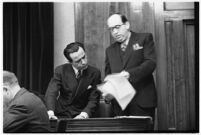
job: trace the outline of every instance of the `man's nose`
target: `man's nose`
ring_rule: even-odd
[[[86,63],[86,59],[82,59],[81,62],[84,66]]]
[[[118,32],[118,31],[115,27],[112,32],[114,33],[112,34],[117,34]]]

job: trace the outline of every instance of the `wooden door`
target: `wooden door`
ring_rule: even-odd
[[[155,3],[156,26],[156,42],[158,50],[157,61],[157,73],[156,80],[157,78],[158,98],[158,129],[161,130],[186,131],[190,131],[195,130],[195,79],[194,81],[195,76],[194,67],[195,63],[194,58],[195,54],[194,27],[194,3]]]

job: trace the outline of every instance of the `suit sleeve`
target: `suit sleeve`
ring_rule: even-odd
[[[45,99],[46,105],[48,110],[52,110],[55,111],[55,106],[59,90],[60,90],[61,86],[61,79],[60,70],[61,70],[60,68],[56,68],[54,74],[54,75],[51,80],[49,84],[45,95]]]
[[[155,69],[156,65],[156,56],[155,51],[153,38],[152,34],[148,34],[145,39],[143,48],[144,54],[144,59],[142,63],[138,66],[134,68],[132,68],[128,70],[127,70],[130,74],[130,81],[135,83],[142,80],[148,76],[152,74]]]
[[[26,106],[22,105],[12,105],[12,106],[5,110],[3,114],[3,128],[4,132],[14,132],[18,131],[21,127],[25,126],[29,120],[29,112]]]
[[[86,112],[89,116],[90,118],[95,111],[96,111],[96,107],[98,106],[100,97],[100,92],[98,91],[96,86],[101,83],[101,74],[99,70],[96,74],[94,79],[92,83],[92,87],[91,90],[92,88],[90,95],[88,99],[88,103],[86,107],[84,108],[83,112]]]
[[[106,75],[111,74],[111,70],[108,56],[108,50],[106,50],[105,53],[105,58],[106,56],[105,61],[105,76],[108,76]]]

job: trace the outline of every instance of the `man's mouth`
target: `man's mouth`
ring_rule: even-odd
[[[119,36],[116,36],[115,35],[116,39],[120,39],[122,37],[118,35]]]
[[[83,70],[87,69],[88,65],[87,64],[83,66],[82,69]]]

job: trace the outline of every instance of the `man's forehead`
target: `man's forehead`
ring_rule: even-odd
[[[70,54],[70,55],[74,62],[75,61],[76,61],[83,57],[85,54],[84,50],[82,49],[84,48],[79,47],[78,51]]]
[[[115,14],[109,17],[107,22],[108,26],[109,27],[113,27],[117,25],[121,25],[122,23],[122,21],[120,16],[121,15]]]

